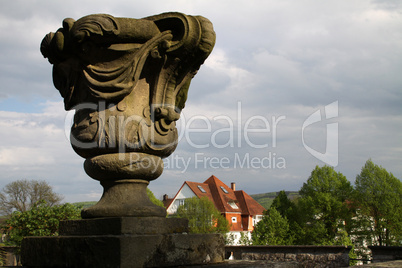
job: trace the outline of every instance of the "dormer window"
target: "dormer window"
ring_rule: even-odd
[[[220,186],[220,187],[225,194],[228,194],[228,191],[222,186]]]
[[[228,204],[234,209],[239,209],[235,202],[233,201],[229,201]]]
[[[206,193],[205,189],[200,185],[197,186],[202,193]]]

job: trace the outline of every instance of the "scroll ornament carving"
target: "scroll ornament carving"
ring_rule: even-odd
[[[103,14],[90,15],[77,20],[65,19],[62,27],[55,33],[48,34],[41,43],[41,52],[53,66],[53,82],[63,98],[66,110],[75,109],[76,111],[71,132],[71,142],[75,151],[84,158],[88,158],[103,154],[126,152],[140,152],[165,157],[173,153],[177,143],[177,131],[175,125],[185,104],[187,93],[191,80],[201,65],[211,52],[215,42],[215,34],[211,24],[206,18],[185,15],[180,13],[165,13],[141,19],[119,18]]]

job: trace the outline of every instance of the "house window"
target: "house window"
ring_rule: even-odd
[[[232,217],[231,219],[233,223],[236,223],[237,221],[237,217]]]
[[[184,201],[184,199],[180,199],[178,200],[179,202],[179,206],[185,205],[184,204],[185,199]]]
[[[201,186],[199,185],[197,186],[202,193],[206,193],[205,189]]]
[[[257,226],[256,225],[260,220],[262,220],[262,217],[264,216],[260,215],[255,215],[257,216],[253,216],[253,226]]]
[[[238,207],[234,201],[229,201],[228,204],[234,209],[238,209]]]
[[[228,191],[222,186],[220,186],[220,187],[224,193],[228,194]]]

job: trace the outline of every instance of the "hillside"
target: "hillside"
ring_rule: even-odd
[[[86,208],[87,208],[96,204],[98,202],[96,201],[87,201],[83,202],[77,202],[72,204],[76,206],[78,207],[83,209]]]
[[[270,192],[266,193],[250,195],[253,198],[265,208],[268,209],[271,205],[274,199],[279,193],[280,192]],[[288,198],[292,200],[298,197],[299,197],[299,195],[298,191],[285,191],[286,195],[287,193]]]

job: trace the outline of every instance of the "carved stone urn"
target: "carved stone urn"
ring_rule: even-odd
[[[66,110],[75,110],[74,121],[71,131],[70,142],[76,153],[86,159],[84,163],[85,172],[95,180],[99,180],[104,189],[102,197],[96,205],[82,211],[83,218],[117,217],[132,216],[138,217],[151,216],[166,217],[166,210],[153,204],[146,195],[147,184],[160,176],[163,170],[163,158],[167,157],[175,150],[178,140],[177,130],[175,125],[185,104],[190,83],[200,66],[212,51],[215,41],[215,34],[211,22],[200,16],[190,16],[179,13],[165,13],[141,19],[119,18],[103,14],[89,15],[76,21],[68,18],[63,21],[63,26],[54,33],[50,33],[42,40],[41,51],[53,66],[53,82],[63,98]]]

